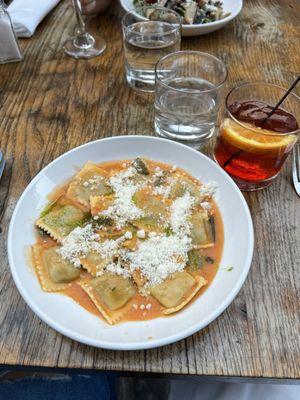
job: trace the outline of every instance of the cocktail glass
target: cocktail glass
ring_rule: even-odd
[[[236,182],[242,190],[250,191],[264,188],[270,185],[279,173],[286,159],[297,141],[300,131],[300,98],[292,91],[281,105],[278,113],[267,121],[266,117],[272,108],[285,93],[286,89],[276,85],[265,83],[248,83],[232,89],[226,97],[226,114],[221,124],[219,134],[214,152],[214,157],[216,161]],[[259,105],[258,110],[254,107],[252,111],[239,112],[238,117],[235,111],[242,104],[251,103],[251,100]]]

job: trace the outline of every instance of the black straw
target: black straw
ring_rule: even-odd
[[[273,114],[283,102],[290,93],[298,83],[300,79],[300,76],[298,76],[298,77],[293,83],[284,95],[272,109],[269,113],[263,120],[260,124],[261,127],[265,122],[266,122],[268,118],[272,116]],[[225,168],[237,157],[243,152],[243,150],[239,150],[230,157],[229,158],[223,165],[223,168]]]
[[[232,160],[239,156],[243,151],[244,150],[240,150],[238,151],[228,158],[223,165],[223,168],[227,168],[225,167],[230,164]]]
[[[298,76],[298,77],[291,86],[285,94],[278,102],[273,108],[270,112],[264,119],[261,124],[262,125],[264,124],[269,117],[273,115],[273,114],[277,109],[290,93],[300,80],[300,76]]]

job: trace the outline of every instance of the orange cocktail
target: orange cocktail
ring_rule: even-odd
[[[293,115],[282,108],[278,109],[270,118],[266,119],[272,107],[264,101],[244,100],[240,101],[236,100],[231,103],[227,104],[227,114],[220,126],[220,132],[215,149],[214,155],[215,159],[221,167],[232,176],[242,190],[254,190],[268,186],[277,175],[291,150],[297,140],[299,132],[298,124],[296,119]]]

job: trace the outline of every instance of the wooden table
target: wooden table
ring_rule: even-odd
[[[245,195],[254,219],[256,245],[251,271],[239,295],[222,315],[202,331],[175,344],[147,351],[125,352],[106,351],[79,344],[55,332],[34,315],[20,296],[12,280],[6,255],[6,239],[9,222],[17,200],[26,186],[41,169],[56,157],[73,147],[92,140],[113,135],[140,134],[153,135],[153,97],[137,94],[128,87],[124,79],[124,66],[120,20],[122,12],[117,4],[100,17],[90,21],[90,29],[94,34],[101,33],[107,41],[109,47],[103,56],[89,61],[77,61],[65,56],[61,50],[62,44],[74,32],[75,18],[68,2],[64,1],[40,26],[32,39],[20,41],[25,57],[22,63],[0,66],[0,147],[6,156],[7,164],[0,186],[0,215],[1,221],[0,274],[0,364],[7,365],[90,369],[163,373],[188,375],[232,377],[299,378],[300,368],[299,313],[300,221],[299,200],[291,184],[290,161],[273,186],[263,191]],[[246,0],[242,14],[224,29],[208,36],[183,39],[183,48],[210,52],[223,59],[230,68],[226,90],[236,83],[261,80],[287,85],[294,80],[299,70],[299,21],[300,5],[298,0]]]

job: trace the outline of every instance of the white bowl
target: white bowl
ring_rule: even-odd
[[[191,25],[185,24],[182,25],[182,36],[197,36],[207,34],[213,32],[222,28],[226,25],[238,15],[242,9],[243,4],[243,0],[222,0],[223,4],[224,13],[231,13],[226,17],[218,21],[202,24],[195,24]],[[140,15],[134,11],[133,0],[120,0],[120,4],[125,11],[133,11],[136,16]]]
[[[77,341],[97,347],[119,350],[128,350],[143,349],[161,346],[180,340],[200,330],[220,315],[235,297],[246,279],[251,264],[253,249],[253,228],[250,213],[243,196],[235,184],[225,172],[206,156],[195,150],[178,143],[159,138],[139,136],[124,136],[104,139],[85,144],[70,151],[53,161],[38,174],[25,189],[16,206],[10,224],[8,238],[8,253],[11,270],[16,286],[29,307],[46,323],[59,332]],[[224,224],[225,242],[221,264],[215,278],[203,295],[185,309],[171,317],[154,319],[149,321],[129,322],[114,326],[110,326],[78,305],[71,299],[63,295],[43,292],[33,271],[27,263],[26,248],[35,242],[34,222],[47,201],[47,196],[56,186],[61,184],[75,173],[76,169],[88,161],[99,162],[132,158],[142,156],[182,167],[204,182],[215,181],[218,186],[217,202],[221,212]],[[231,271],[226,270],[228,266],[234,267]]]

